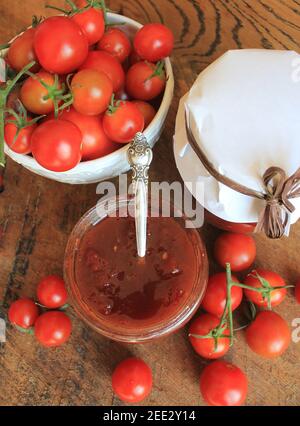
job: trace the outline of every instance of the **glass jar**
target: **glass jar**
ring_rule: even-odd
[[[152,321],[144,322],[135,321],[131,323],[129,318],[124,322],[115,322],[110,315],[105,315],[97,310],[87,299],[83,293],[77,270],[78,262],[82,262],[80,251],[85,237],[95,226],[103,224],[108,217],[122,217],[132,207],[133,197],[127,196],[103,201],[86,213],[76,225],[69,239],[65,253],[64,274],[71,303],[77,313],[85,322],[102,335],[117,341],[132,343],[144,342],[165,336],[176,331],[187,323],[197,310],[205,293],[208,276],[208,261],[205,246],[196,228],[185,228],[185,217],[180,213],[181,217],[173,217],[169,220],[176,221],[187,237],[186,241],[190,246],[192,257],[190,261],[195,267],[195,273],[191,280],[191,286],[170,311],[167,317],[159,317]],[[152,216],[154,211],[159,218],[154,220],[161,220],[161,207],[156,212],[152,205]],[[128,263],[136,260],[129,252],[128,257]],[[181,258],[187,254],[180,252],[181,247],[177,247]],[[112,261],[116,261],[116,257],[112,255]],[[149,213],[151,204],[149,200]],[[107,211],[103,210],[106,205]]]
[[[205,210],[205,221],[217,228],[222,230],[225,231],[237,233],[249,234],[254,233],[255,228],[257,224],[255,223],[240,223],[230,222],[223,219],[213,214],[207,210]]]

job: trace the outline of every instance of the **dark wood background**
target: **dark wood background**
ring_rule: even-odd
[[[70,341],[63,347],[51,350],[44,349],[30,336],[22,334],[8,326],[6,343],[0,345],[0,405],[121,405],[111,390],[111,372],[115,365],[124,358],[133,354],[141,357],[152,366],[154,377],[154,387],[150,397],[144,403],[150,405],[203,405],[199,390],[199,376],[205,362],[194,353],[187,339],[187,331],[183,330],[163,340],[146,345],[132,346],[115,343],[98,335],[84,324],[70,311],[74,328]],[[293,49],[299,52],[300,30],[300,1],[295,0],[112,0],[108,3],[112,9],[142,22],[163,22],[173,30],[176,40],[173,62],[176,84],[174,101],[161,139],[154,150],[155,159],[151,175],[152,179],[171,181],[179,179],[172,153],[172,138],[178,102],[181,96],[189,89],[199,72],[228,49],[243,48]],[[20,296],[34,296],[37,282],[46,274],[62,274],[62,264],[65,246],[70,231],[85,211],[97,202],[96,186],[67,186],[36,176],[9,160],[5,176],[6,190],[0,197],[0,297],[4,314],[12,300]],[[245,343],[242,331],[237,336],[235,345],[226,358],[244,369],[250,379],[248,405],[300,405],[300,343],[293,343],[283,358],[272,361],[265,361],[250,352]],[[299,224],[293,228],[290,238],[275,242],[268,241],[262,236],[256,237],[258,249],[257,265],[273,269],[284,276],[290,284],[300,277],[299,248]],[[32,14],[45,15],[44,0],[0,0],[0,44],[6,42],[30,23]],[[300,317],[300,308],[295,303],[292,293],[278,310],[290,323],[295,318]],[[207,224],[203,231],[209,251],[218,232]],[[62,6],[64,1],[51,0],[50,3]]]

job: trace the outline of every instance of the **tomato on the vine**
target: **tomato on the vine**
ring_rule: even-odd
[[[9,309],[8,314],[9,321],[14,325],[18,326],[24,329],[28,329],[34,325],[39,314],[38,308],[34,302],[34,301],[28,298],[19,299],[12,303]]]
[[[104,18],[103,11],[92,7],[88,8],[88,9],[74,14],[71,19],[79,26],[87,38],[89,45],[93,45],[99,41],[102,37],[104,33],[105,29],[105,22]],[[75,1],[76,6],[80,9],[84,8],[88,3],[84,0]]]
[[[287,285],[281,276],[274,272],[262,269],[255,269],[249,273],[246,277],[243,282],[247,285],[254,288],[264,288],[260,280],[266,281],[272,287],[283,287]],[[262,293],[255,291],[244,289],[244,292],[248,300],[252,301],[254,303],[259,306],[264,307],[268,307],[268,299],[263,297]],[[270,293],[270,297],[271,307],[274,307],[278,305],[285,299],[287,292],[287,288],[279,288],[281,289],[272,290]]]
[[[17,153],[22,154],[27,154],[31,153],[31,138],[34,131],[37,127],[36,122],[23,128],[18,131],[17,123],[16,125],[11,122],[6,122],[5,124],[4,133],[5,141],[11,150]],[[16,121],[15,116],[8,116],[6,120]],[[27,117],[28,122],[30,122],[31,118]]]
[[[132,102],[118,101],[116,104],[112,105],[104,115],[103,122],[103,127],[106,134],[110,139],[116,142],[121,143],[127,143],[133,140],[134,137],[137,132],[142,132],[144,128],[144,120],[143,116],[137,107]]]
[[[138,62],[129,69],[126,78],[126,91],[132,98],[145,101],[154,99],[162,92],[166,84],[166,78],[165,73],[163,69],[163,63],[160,63],[157,65],[147,62]]]
[[[172,31],[163,24],[155,23],[146,24],[146,25],[138,31],[134,39],[134,48],[136,52],[141,58],[150,62],[156,62],[161,60],[166,57],[170,56],[174,46],[174,37]]]
[[[49,95],[49,91],[54,90],[61,91],[61,85],[58,80],[57,87],[55,87],[55,77],[51,74],[47,72],[42,70],[33,76],[27,78],[21,88],[20,95],[21,102],[22,102],[26,109],[32,113],[40,115],[41,114],[48,114],[54,110],[54,104],[53,99]],[[48,90],[43,84],[43,83],[49,86]]]
[[[71,84],[71,89],[74,99],[73,106],[79,113],[89,115],[98,115],[104,112],[107,108],[110,102],[113,91],[113,86],[111,80],[104,72],[100,72],[92,69],[85,69],[78,72],[73,78]]]
[[[125,78],[125,74],[123,69],[121,65],[117,59],[110,54],[106,52],[102,51],[90,51],[85,62],[84,62],[80,68],[80,70],[87,69],[91,69],[105,73],[109,77],[112,82],[113,86],[113,91],[117,92],[124,86]]]
[[[59,116],[60,119],[69,121],[75,124],[80,130],[82,134],[82,160],[85,161],[93,160],[107,155],[120,148],[120,145],[113,142],[108,138],[103,129],[103,115],[95,116],[89,116],[79,113],[72,107],[69,109],[65,109]]]
[[[23,34],[17,37],[12,43],[9,48],[7,55],[7,60],[11,68],[17,71],[21,71],[24,67],[33,61],[37,62],[37,58],[34,50],[33,43],[35,32],[35,28],[31,28],[26,30]],[[37,72],[40,67],[38,63],[31,68],[31,72]]]
[[[215,243],[214,250],[214,254],[217,261],[222,267],[226,268],[226,263],[230,263],[231,270],[236,272],[245,270],[251,266],[255,259],[256,253],[256,247],[254,239],[250,235],[234,233],[222,233],[217,239]]]
[[[297,282],[295,288],[295,296],[298,303],[300,304],[300,282]]]
[[[78,127],[69,121],[55,119],[46,121],[38,126],[34,132],[31,139],[33,156],[40,165],[49,170],[57,172],[61,172],[69,170],[75,167],[81,161],[81,154],[82,136]]]
[[[136,358],[128,358],[120,363],[115,369],[112,376],[112,386],[115,393],[123,402],[134,403],[140,402],[146,398],[150,394],[152,387],[152,373],[149,367],[143,360]]]
[[[65,343],[69,338],[71,334],[72,328],[71,320],[64,312],[58,311],[49,311],[44,313],[38,317],[35,323],[34,330],[36,339],[45,347],[56,347],[61,345]]]
[[[224,311],[226,303],[227,289],[227,280],[225,272],[221,272],[213,275],[209,277],[207,288],[206,292],[202,301],[201,307],[207,312],[217,316],[217,317],[221,317]],[[231,291],[231,308],[233,312],[240,304],[242,300],[243,296],[243,292],[241,288],[236,286],[232,286]],[[239,282],[237,278],[232,274],[232,281]]]
[[[65,285],[64,280],[59,277],[60,276],[52,275],[44,278],[40,281],[37,287],[37,297],[39,302],[44,306],[50,309],[53,309],[61,307],[66,304],[67,300],[67,291]]]
[[[291,340],[291,333],[287,322],[277,313],[270,311],[263,311],[258,313],[255,319],[246,330],[246,339],[247,343],[252,350],[259,355],[266,358],[274,358],[283,354],[287,349]]]
[[[73,21],[67,17],[61,16],[55,16],[46,19],[37,26],[34,38],[34,46],[35,52],[40,63],[44,69],[52,73],[63,74],[71,73],[80,67],[86,59],[88,54],[88,42],[87,38],[78,25]]]
[[[132,101],[138,108],[142,114],[144,118],[144,127],[147,128],[154,118],[156,114],[156,112],[153,106],[147,102],[136,100],[137,101]]]
[[[216,341],[217,343],[215,346],[215,341],[213,337],[206,338],[202,338],[198,337],[192,335],[204,336],[219,326],[220,319],[214,315],[210,314],[202,314],[192,322],[189,329],[189,339],[195,351],[201,356],[208,359],[216,359],[224,356],[228,352],[230,345],[230,338],[229,340],[230,333],[227,327],[222,331],[222,335],[229,337],[218,337]]]
[[[110,54],[114,56],[121,64],[127,59],[131,52],[131,44],[129,39],[125,33],[121,30],[117,28],[109,28],[105,33],[101,40],[99,42],[97,46],[99,50],[105,51]]]
[[[204,400],[211,406],[241,406],[245,401],[247,396],[248,386],[248,381],[246,376],[242,370],[234,365],[224,361],[217,360],[205,367],[200,378],[200,389]]]

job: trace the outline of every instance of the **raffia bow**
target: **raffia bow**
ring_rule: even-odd
[[[276,239],[280,238],[284,235],[289,222],[289,216],[296,209],[290,201],[291,199],[300,197],[300,168],[291,176],[288,179],[284,170],[279,167],[271,167],[267,169],[263,176],[264,192],[254,190],[238,183],[218,172],[197,143],[190,127],[187,113],[186,111],[185,121],[187,137],[190,144],[196,154],[206,169],[215,179],[221,183],[242,194],[263,200],[266,202],[265,206],[259,217],[255,232],[259,232],[264,231],[269,238]]]

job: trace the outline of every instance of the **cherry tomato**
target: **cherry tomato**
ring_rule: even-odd
[[[98,71],[103,72],[111,79],[113,86],[113,91],[117,92],[124,86],[125,78],[125,74],[123,69],[120,63],[113,56],[106,52],[102,51],[90,51],[86,60],[80,68],[81,70],[86,69],[92,69]]]
[[[107,137],[103,129],[103,115],[95,116],[89,116],[78,113],[72,106],[69,110],[64,110],[59,117],[60,119],[69,121],[78,126],[82,134],[82,160],[85,161],[93,160],[107,155],[120,148],[120,145],[113,142]]]
[[[115,393],[123,402],[134,403],[140,402],[146,398],[150,394],[152,387],[152,372],[148,365],[140,359],[136,358],[128,358],[120,363],[113,372],[112,379],[112,386]]]
[[[249,235],[234,233],[222,233],[217,239],[215,243],[214,250],[214,254],[217,261],[221,266],[226,267],[226,263],[230,263],[232,271],[242,271],[250,267],[255,260],[256,252],[256,247],[254,239]]]
[[[221,317],[224,311],[226,303],[227,282],[226,277],[226,273],[221,272],[213,275],[209,277],[207,288],[206,292],[201,305],[204,310],[218,317]],[[231,294],[232,312],[240,305],[243,297],[243,292],[241,288],[234,285],[231,289]],[[235,282],[239,282],[237,278],[233,274],[231,279]]]
[[[98,42],[102,37],[104,33],[105,29],[105,23],[103,13],[103,11],[92,7],[84,11],[74,14],[71,19],[79,26],[87,38],[89,45],[92,45]],[[77,0],[75,3],[78,8],[84,8],[87,4],[85,0]]]
[[[50,94],[46,87],[44,87],[41,81],[51,87],[54,87],[55,80],[53,75],[45,71],[39,71],[34,77],[30,77],[26,80],[21,88],[20,95],[21,101],[28,111],[32,113],[40,115],[43,114],[48,114],[54,110],[54,104],[51,98],[45,99]],[[60,83],[58,83],[58,89],[62,88],[61,87]]]
[[[48,347],[56,347],[61,345],[65,343],[69,338],[72,330],[72,326],[70,318],[63,312],[59,311],[49,311],[39,316],[35,323],[34,329],[36,338],[43,346]]]
[[[30,28],[21,35],[16,38],[12,43],[9,48],[7,55],[7,60],[11,68],[17,71],[20,71],[28,64],[33,61],[37,62],[37,58],[34,51],[33,43],[35,32],[35,28]],[[38,63],[31,68],[31,72],[37,72],[40,67]]]
[[[19,132],[18,136],[15,138],[18,128],[16,124],[10,123],[6,123],[4,129],[5,141],[11,150],[17,153],[24,154],[29,154],[31,151],[31,138],[33,133],[37,126],[37,124],[33,124],[23,128]],[[9,116],[8,119],[15,121],[15,119],[13,116]],[[27,119],[29,122],[31,118],[27,117]]]
[[[80,67],[86,59],[88,54],[88,40],[78,25],[73,21],[67,17],[59,16],[55,16],[45,19],[36,29],[34,40],[34,48],[39,61],[43,68],[51,73],[64,74],[71,73]]]
[[[24,329],[27,329],[34,325],[39,314],[38,308],[34,302],[34,301],[28,298],[19,299],[12,303],[9,309],[8,314],[9,321],[14,325],[18,326]]]
[[[258,313],[255,319],[246,330],[246,339],[247,343],[254,352],[265,358],[274,358],[282,355],[287,349],[291,340],[291,333],[288,324],[281,316],[274,312],[270,311],[263,311]]]
[[[243,281],[245,284],[254,288],[262,288],[262,284],[257,276],[257,274],[263,279],[267,281],[271,287],[281,287],[286,286],[286,284],[282,277],[274,272],[261,269],[252,270]],[[268,303],[267,299],[264,299],[261,293],[254,291],[253,291],[244,288],[244,292],[248,300],[252,301],[254,303],[259,306],[264,307],[268,307]],[[284,287],[283,289],[273,290],[270,294],[271,306],[274,307],[280,304],[284,299],[286,297],[287,291]]]
[[[300,304],[300,283],[299,281],[296,285],[295,290],[295,296],[298,303]]]
[[[200,378],[200,390],[203,398],[210,406],[241,406],[245,401],[247,396],[248,386],[248,381],[246,376],[241,369],[225,361],[217,360],[205,367]]]
[[[153,106],[147,102],[141,101],[133,101],[133,102],[138,108],[142,114],[144,118],[144,123],[145,121],[144,127],[147,128],[154,118],[156,114],[156,112]]]
[[[121,143],[127,143],[131,141],[134,137],[137,132],[143,131],[144,125],[144,119],[142,115],[137,106],[130,102],[120,101],[119,105],[113,108],[113,111],[108,110],[104,115],[103,122],[103,127],[106,134],[110,139],[116,142]]]
[[[37,287],[37,297],[40,303],[49,309],[53,309],[61,307],[66,304],[67,300],[67,293],[64,281],[60,277],[53,275],[44,278],[40,281]]]
[[[32,135],[32,152],[33,156],[40,165],[49,170],[57,172],[61,172],[69,170],[75,167],[81,161],[81,152],[82,136],[78,127],[69,121],[61,120],[49,120],[39,125]]]
[[[146,62],[138,62],[130,68],[126,76],[126,91],[132,98],[146,101],[151,100],[155,98],[162,92],[164,88],[166,83],[166,79],[165,72],[161,69],[157,68],[155,64],[153,64]]]
[[[119,29],[115,28],[112,28],[107,30],[102,38],[98,44],[98,49],[105,51],[110,54],[114,56],[120,63],[123,63],[131,53],[131,44],[129,39],[125,33]]]
[[[86,69],[78,72],[72,79],[71,88],[74,98],[73,107],[80,113],[88,115],[98,115],[106,110],[109,104],[113,91],[113,86],[111,81],[105,73],[90,69]]]
[[[154,23],[152,24],[147,24],[142,28],[138,31],[134,39],[134,48],[136,52],[141,58],[150,62],[156,62],[171,55],[174,45],[174,37],[172,32],[165,26],[162,24]]]
[[[230,342],[229,338],[223,337],[219,337],[217,341],[217,346],[215,349],[215,342],[213,338],[200,338],[189,336],[190,342],[197,353],[204,358],[211,359],[216,359],[224,356],[228,351],[230,346]],[[220,319],[214,315],[208,314],[202,314],[193,321],[191,325],[189,330],[189,334],[202,335],[206,335],[212,330],[219,326]],[[225,329],[222,334],[230,336],[229,330]]]
[[[127,94],[124,88],[124,87],[119,90],[119,91],[115,93],[115,98],[116,100],[129,101],[131,100],[130,96]]]

